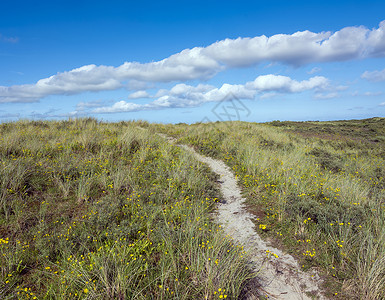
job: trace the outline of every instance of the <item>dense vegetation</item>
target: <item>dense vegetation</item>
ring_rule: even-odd
[[[375,118],[366,120],[329,122],[273,122],[264,124],[233,122],[186,125],[149,124],[145,122],[102,123],[92,119],[61,121],[23,121],[0,124],[0,299],[237,299],[241,296],[249,279],[255,276],[247,267],[247,258],[240,245],[234,245],[222,232],[220,226],[213,222],[211,214],[221,196],[215,184],[216,178],[204,165],[196,161],[188,152],[168,143],[155,133],[160,132],[178,138],[179,142],[191,145],[202,153],[225,161],[235,173],[248,201],[248,209],[256,215],[256,228],[260,234],[297,257],[304,270],[315,268],[323,278],[326,295],[334,299],[385,299],[385,119]]]
[[[202,164],[193,159],[189,153],[171,145],[151,131],[138,128],[148,126],[142,122],[101,123],[91,118],[61,122],[23,121],[0,124],[0,299],[205,299],[238,298],[247,279],[254,276],[247,267],[242,248],[224,237],[219,225],[213,224],[210,215],[220,195],[215,185],[215,176]]]
[[[256,227],[262,235],[273,240],[276,245],[283,247],[299,259],[304,270],[315,267],[323,277],[327,297],[338,299],[385,299],[385,289],[385,129],[385,119],[381,118],[374,119],[331,122],[281,122],[277,121],[266,124],[261,124],[238,122],[202,124],[151,125],[158,130],[178,138],[179,142],[190,144],[204,154],[224,160],[234,171],[248,201],[249,208],[257,217]]]

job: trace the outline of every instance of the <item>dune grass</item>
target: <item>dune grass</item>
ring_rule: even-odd
[[[256,227],[263,236],[272,240],[277,245],[284,248],[298,258],[304,270],[311,268],[317,269],[323,278],[326,295],[334,299],[385,299],[385,209],[384,205],[385,193],[385,119],[375,118],[367,120],[336,122],[273,122],[269,124],[259,124],[236,122],[184,125],[152,125],[156,130],[179,138],[179,142],[190,144],[202,153],[223,160],[231,167],[243,189],[243,193],[248,200],[249,208],[257,217]]]
[[[223,160],[231,167],[243,189],[244,196],[248,199],[248,209],[257,216],[256,227],[260,234],[297,257],[304,270],[316,268],[324,280],[325,295],[334,299],[385,299],[385,213],[384,209],[385,183],[385,119],[376,118],[370,120],[335,122],[275,122],[264,124],[238,122],[185,125],[166,125],[137,122],[104,123],[91,119],[60,121],[22,121],[0,124],[0,299],[237,299],[243,294],[247,281],[255,275],[248,269],[246,255],[241,248],[223,236],[220,226],[214,223],[211,215],[220,196],[215,182],[216,176],[184,150],[168,143],[155,132],[162,132],[178,138],[180,143],[190,144],[203,154]]]
[[[62,121],[23,121],[0,124],[0,299],[237,299],[249,278],[254,276],[247,266],[245,255],[241,247],[232,243],[212,220],[211,214],[220,195],[215,182],[215,177],[206,166],[196,161],[189,153],[169,144],[155,133],[148,123],[142,122],[101,123],[93,119]],[[137,127],[145,127],[150,129],[142,130]]]

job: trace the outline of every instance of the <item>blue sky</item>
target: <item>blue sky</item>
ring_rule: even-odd
[[[139,119],[167,123],[231,120],[262,122],[274,120],[330,120],[364,118],[385,115],[385,1],[235,1],[90,1],[86,0],[28,1],[3,1],[0,5],[0,122],[22,119],[66,119],[70,117],[92,116],[105,121],[114,121]]]

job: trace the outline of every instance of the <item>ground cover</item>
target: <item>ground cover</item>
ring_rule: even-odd
[[[385,294],[385,222],[384,207],[385,185],[384,136],[385,120],[380,118],[364,120],[333,122],[273,122],[269,124],[261,124],[238,122],[185,125],[151,125],[157,130],[177,138],[178,142],[189,144],[202,153],[223,160],[231,167],[243,189],[244,196],[248,199],[249,208],[257,217],[256,227],[260,234],[273,240],[299,259],[304,270],[317,269],[324,279],[324,288],[328,297],[338,299],[382,299]]]
[[[220,195],[215,182],[216,178],[204,164],[198,162],[188,153],[170,144],[150,130],[140,130],[137,126],[148,127],[144,122],[103,123],[92,119],[63,121],[23,121],[0,124],[0,299],[236,299],[241,293],[247,280],[255,275],[247,268],[244,250],[224,236],[219,225],[212,222],[211,214]]]

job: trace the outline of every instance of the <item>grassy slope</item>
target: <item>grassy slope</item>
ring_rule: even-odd
[[[21,122],[0,124],[0,299],[11,299],[204,299],[237,298],[247,278],[252,276],[245,263],[243,251],[222,236],[220,228],[211,222],[210,215],[218,196],[218,191],[213,183],[215,178],[203,164],[197,162],[188,154],[147,130],[139,130],[136,126],[147,126],[142,123],[128,123],[106,124],[90,119],[56,122]]]
[[[323,122],[273,122],[269,124],[255,124],[238,122],[188,125],[156,125],[157,130],[179,137],[181,142],[190,144],[203,153],[224,160],[236,173],[252,210],[258,217],[257,227],[261,234],[269,237],[299,258],[304,269],[317,268],[325,278],[325,286],[328,296],[338,299],[382,299],[385,294],[385,218],[384,210],[385,182],[385,119],[376,118],[357,121]]]

